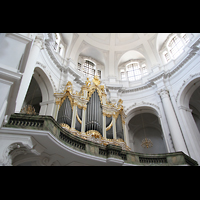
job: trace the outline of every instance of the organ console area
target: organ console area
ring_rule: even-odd
[[[125,119],[125,114],[123,110],[122,100],[120,99],[117,104],[113,103],[107,101],[107,95],[105,91],[104,85],[100,85],[100,79],[96,75],[91,82],[88,77],[84,85],[82,87],[80,92],[73,93],[73,87],[72,82],[68,81],[63,93],[55,93],[57,109],[57,121],[61,126],[69,131],[73,134],[85,139],[105,145],[110,144],[119,145],[126,150],[131,150],[126,144],[127,140],[126,134]]]

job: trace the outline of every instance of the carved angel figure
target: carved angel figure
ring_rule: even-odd
[[[117,104],[118,108],[123,108],[123,104],[122,106],[123,101],[124,100],[120,99],[119,98],[118,105]]]
[[[102,86],[101,84],[100,88],[103,93],[105,89],[103,84]]]
[[[92,85],[91,84],[91,83],[88,77],[86,83],[85,81],[86,86]]]

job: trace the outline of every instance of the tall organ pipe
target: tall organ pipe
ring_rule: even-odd
[[[87,108],[86,125],[86,131],[91,130],[96,130],[100,132],[102,135],[102,112],[101,108],[100,101],[97,91],[95,90],[91,97],[89,102],[88,103]]]
[[[94,129],[97,129],[97,125],[95,124],[97,123],[96,116],[97,111],[98,113],[97,107],[96,96],[96,92],[95,90],[94,99],[94,106],[95,112],[93,112],[93,117],[94,125]]]

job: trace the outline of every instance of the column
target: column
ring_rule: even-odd
[[[82,118],[81,131],[83,133],[85,133],[85,126],[86,112],[86,108],[88,107],[83,107],[82,114]]]
[[[124,140],[127,145],[128,145],[127,135],[127,131],[126,128],[125,123],[122,122],[123,130],[124,136]]]
[[[187,154],[189,154],[188,153],[183,137],[179,126],[178,121],[175,114],[169,95],[169,91],[165,89],[158,92],[162,100],[162,102],[166,116],[168,123],[171,134],[175,148],[176,151],[182,151]]]
[[[54,109],[54,113],[53,116],[56,121],[57,121],[57,119],[59,108],[59,104],[55,103]]]
[[[53,113],[53,116],[56,121],[57,119],[57,118],[59,110],[61,98],[63,97],[62,93],[54,93],[54,95],[55,99],[56,97],[55,102]]]
[[[20,85],[18,94],[16,99],[16,103],[15,112],[18,113],[20,112],[21,108],[25,98],[27,91],[29,87],[32,76],[34,72],[34,70],[39,53],[42,46],[43,41],[41,37],[36,36],[36,37],[32,45],[26,65]]]
[[[73,108],[73,112],[72,119],[71,128],[72,130],[75,129],[76,119],[77,109],[77,105],[78,104],[74,103]]]
[[[103,112],[103,137],[106,138],[106,116]]]
[[[48,100],[50,101],[41,102],[40,104],[41,108],[40,106],[40,111],[39,115],[48,115],[53,116],[54,115],[53,110],[55,109],[53,109],[55,104],[54,100]]]
[[[84,133],[85,133],[85,126],[86,114],[87,104],[84,104],[82,112],[82,117],[81,132]],[[87,94],[88,92],[86,88],[84,86],[83,91],[83,97],[81,98],[87,99]]]
[[[194,119],[192,115],[192,110],[188,107],[183,106],[179,106],[179,110],[181,117],[183,132],[185,139],[187,143],[188,150],[190,154],[190,158],[191,157],[197,161],[199,164],[200,162],[200,156],[199,151],[200,153],[200,147],[199,145],[200,141],[198,135],[199,137],[199,131],[197,127]]]
[[[113,139],[117,139],[116,130],[116,118],[112,116],[113,124]]]

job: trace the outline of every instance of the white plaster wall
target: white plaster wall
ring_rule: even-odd
[[[0,50],[0,63],[9,67],[16,69],[18,68],[20,60],[25,49],[26,44],[9,37],[6,36],[2,42],[1,41]]]

